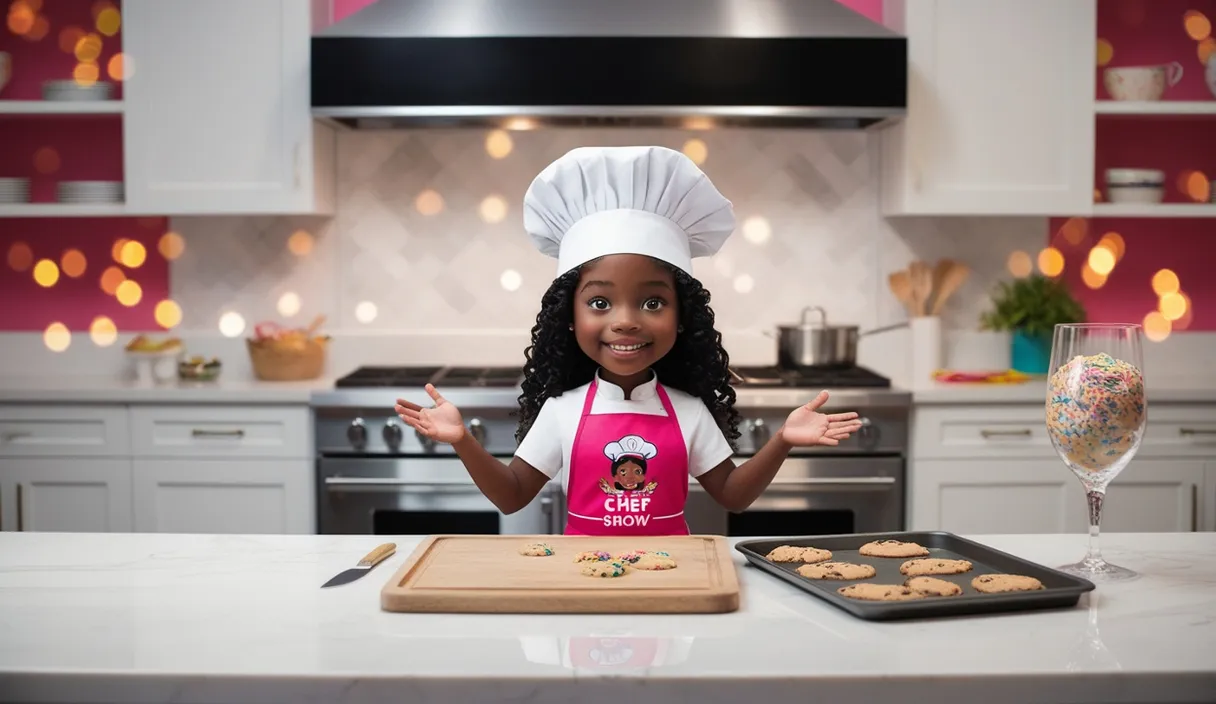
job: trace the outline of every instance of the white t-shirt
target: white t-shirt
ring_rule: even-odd
[[[546,400],[532,426],[517,448],[515,455],[552,479],[565,467],[569,467],[572,447],[590,382]],[[679,390],[665,387],[686,444],[690,477],[696,477],[712,469],[734,453],[703,400]],[[666,416],[656,390],[657,380],[653,378],[634,389],[629,400],[625,400],[623,388],[599,378],[597,373],[598,386],[590,414],[633,413]],[[567,490],[569,473],[562,472],[563,491]]]

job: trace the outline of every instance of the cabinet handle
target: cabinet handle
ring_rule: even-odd
[[[1030,437],[1032,433],[1031,429],[1008,430],[999,430],[981,429],[980,434],[983,438],[987,439],[995,437]]]
[[[1216,435],[1216,429],[1212,429],[1192,428],[1183,427],[1179,429],[1179,436]]]
[[[192,437],[200,438],[211,437],[227,437],[240,438],[244,436],[246,432],[242,429],[228,430],[216,430],[192,429]]]
[[[24,432],[17,432],[15,433],[11,433],[5,434],[4,439],[5,444],[11,444],[19,440],[20,440],[32,437],[32,433]]]
[[[16,488],[17,492],[16,496],[17,500],[17,531],[24,531],[23,485],[22,483],[17,483]]]
[[[1199,512],[1198,507],[1198,485],[1192,483],[1192,505],[1191,509],[1192,513],[1191,528],[1191,532],[1198,532],[1198,516]]]

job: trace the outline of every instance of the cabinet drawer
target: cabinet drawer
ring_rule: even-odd
[[[1216,459],[1216,404],[1154,404],[1150,402],[1148,406],[1148,420],[1145,436],[1137,456],[1186,457],[1198,457]]]
[[[159,456],[172,457],[272,457],[295,458],[312,456],[309,427],[310,412],[307,407],[257,406],[212,406],[201,408],[140,406],[132,409],[132,436],[135,455],[139,457]]]
[[[0,406],[0,457],[124,456],[129,453],[130,444],[126,408],[121,406],[28,405],[15,404]]]
[[[956,406],[921,408],[914,410],[912,453],[916,458],[1053,458],[1057,456],[1047,434],[1043,404],[1003,406]]]

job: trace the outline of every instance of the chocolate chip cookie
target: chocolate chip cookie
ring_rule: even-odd
[[[1037,579],[1029,576],[1005,574],[985,574],[974,578],[971,582],[972,587],[983,593],[993,593],[1040,590],[1044,588],[1041,582]]]
[[[956,584],[939,578],[924,576],[914,576],[905,581],[904,585],[925,596],[936,596],[941,597],[956,596],[962,594],[962,588]]]
[[[906,561],[900,567],[901,574],[912,576],[943,574],[958,574],[972,570],[972,563],[966,560],[937,558],[919,558]]]
[[[839,588],[837,592],[843,596],[854,599],[872,601],[901,601],[925,598],[925,595],[918,592],[907,586],[892,584],[882,584],[862,583]]]
[[[925,556],[929,555],[929,551],[917,543],[890,539],[868,542],[859,549],[860,555],[889,558]]]
[[[802,565],[795,570],[802,576],[809,579],[844,580],[866,579],[872,577],[877,573],[872,565],[843,562],[827,561],[813,564]]]

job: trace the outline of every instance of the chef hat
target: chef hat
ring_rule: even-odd
[[[627,253],[647,255],[671,264],[691,274],[691,258],[715,254],[735,228],[732,205],[695,164],[681,152],[658,146],[634,147],[587,147],[574,149],[549,165],[534,179],[524,197],[524,225],[540,252],[558,258],[558,276],[588,261],[608,254]]]
[[[648,460],[657,454],[657,447],[637,435],[628,435],[617,441],[608,443],[604,449],[605,455],[613,462],[623,456],[632,456]]]

